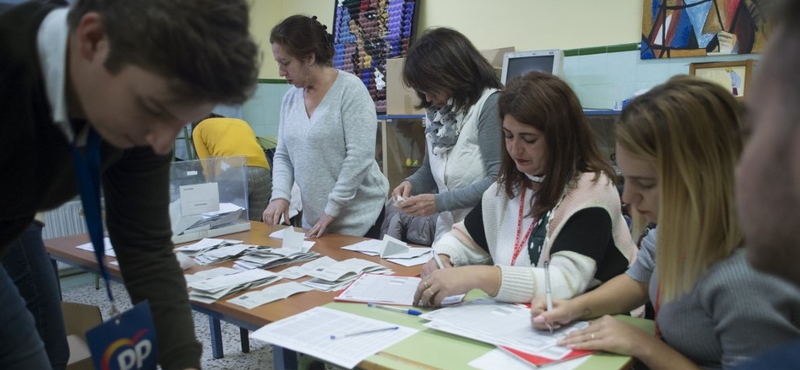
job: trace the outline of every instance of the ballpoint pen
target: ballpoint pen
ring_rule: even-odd
[[[444,267],[443,263],[438,255],[435,251],[432,251],[433,255],[433,257],[439,269],[444,269]]]
[[[553,308],[551,288],[549,269],[549,260],[544,261],[545,277],[545,291],[546,305],[547,311],[551,311]],[[553,332],[552,326],[548,323],[547,325],[551,333]]]
[[[376,329],[367,330],[348,333],[344,334],[334,335],[335,334],[330,335],[330,340],[338,339],[355,336],[359,335],[368,334],[385,331],[394,330],[398,330],[400,326],[395,326],[391,327],[388,327]]]
[[[385,305],[377,304],[370,302],[367,306],[372,307],[379,308],[387,310],[411,315],[418,316],[422,314],[422,312],[417,310],[390,306]]]

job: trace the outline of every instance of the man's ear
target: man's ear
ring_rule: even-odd
[[[82,17],[75,31],[78,45],[78,50],[81,57],[88,62],[93,62],[97,61],[104,62],[109,50],[108,38],[102,18],[97,12],[89,12]]]

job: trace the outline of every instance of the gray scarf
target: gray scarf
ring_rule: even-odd
[[[428,107],[426,111],[427,121],[425,132],[426,139],[432,143],[433,154],[437,155],[449,151],[457,142],[460,131],[457,114],[452,111],[452,99],[451,99],[441,108],[433,106]]]

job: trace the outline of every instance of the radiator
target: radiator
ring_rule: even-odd
[[[87,233],[87,230],[84,218],[82,214],[82,204],[80,200],[75,200],[66,203],[58,208],[45,213],[45,226],[43,229],[43,240],[72,235]]]

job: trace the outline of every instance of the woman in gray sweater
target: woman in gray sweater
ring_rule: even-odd
[[[652,335],[608,316],[604,316],[585,329],[570,334],[560,343],[578,349],[602,350],[636,357],[651,369],[712,369],[729,368],[768,349],[797,337],[800,333],[796,319],[800,314],[800,291],[792,285],[751,268],[744,259],[743,238],[736,213],[734,193],[734,170],[743,147],[742,128],[737,103],[729,92],[712,83],[689,77],[676,77],[632,101],[622,113],[617,130],[616,158],[625,178],[623,201],[631,205],[637,215],[659,225],[644,240],[636,260],[626,274],[618,276],[591,292],[568,301],[556,300],[552,311],[544,311],[545,305],[539,298],[533,302],[532,323],[537,329],[631,310],[649,300],[655,308],[656,336]]]
[[[300,189],[303,208],[303,225],[309,237],[318,237],[328,232],[377,238],[379,234],[383,208],[388,192],[388,182],[375,161],[377,122],[375,107],[365,86],[358,77],[332,68],[333,48],[324,27],[314,18],[296,15],[284,20],[273,28],[270,39],[274,56],[279,65],[279,73],[293,86],[285,95],[281,106],[278,141],[273,161],[273,191],[271,200],[263,214],[263,221],[270,226],[279,222],[281,215],[287,220],[292,185],[295,180]]]

